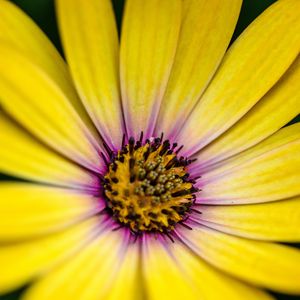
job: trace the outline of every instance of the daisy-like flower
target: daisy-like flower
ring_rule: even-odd
[[[267,290],[300,295],[300,251],[283,243],[300,242],[300,123],[281,128],[297,115],[300,109],[300,95],[299,90],[300,0],[279,0],[254,21],[227,50],[239,13],[242,0],[127,0],[122,25],[120,47],[111,2],[107,0],[56,0],[56,8],[67,64],[36,25],[8,0],[0,0],[0,71],[1,131],[0,166],[3,173],[25,179],[24,182],[2,182],[0,193],[0,292],[4,293],[28,283],[32,283],[23,296],[23,300],[176,299],[273,299]]]

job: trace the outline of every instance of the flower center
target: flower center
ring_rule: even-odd
[[[177,143],[171,145],[167,139],[163,141],[163,137],[147,140],[143,144],[143,137],[141,133],[140,141],[136,141],[131,137],[127,145],[123,145],[117,154],[113,155],[112,159],[108,166],[108,170],[104,178],[104,193],[107,203],[108,208],[114,219],[122,225],[128,226],[134,232],[152,231],[167,232],[173,230],[176,223],[184,221],[192,205],[195,198],[194,193],[198,190],[193,187],[193,181],[189,179],[189,175],[187,172],[187,167],[192,161],[182,157],[177,156],[182,147],[177,148]]]

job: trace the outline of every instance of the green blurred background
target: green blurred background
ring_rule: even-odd
[[[24,10],[27,14],[31,16],[53,42],[62,54],[63,54],[58,32],[54,8],[54,0],[11,0]],[[263,11],[269,6],[277,0],[244,0],[242,8],[236,29],[234,33],[232,41],[234,41],[245,28],[250,23]],[[124,0],[113,0],[117,20],[119,29],[120,29],[122,13],[124,5]],[[27,287],[23,287],[22,289],[6,295],[0,296],[0,300],[15,300],[20,299],[21,292]],[[300,299],[300,296],[289,296],[278,294],[274,294],[277,300],[293,300]],[[299,116],[290,123],[298,122],[300,121],[300,117]],[[53,299],[57,300],[61,299]],[[0,179],[1,181],[1,174]]]

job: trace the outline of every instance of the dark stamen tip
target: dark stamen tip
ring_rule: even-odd
[[[202,212],[196,209],[192,208],[191,209],[191,210],[198,214],[202,214]]]
[[[109,163],[104,153],[102,152],[100,152],[100,154],[102,158],[103,159],[105,164],[106,164],[108,167]]]
[[[186,228],[190,230],[193,230],[192,227],[191,227],[184,223],[184,221],[180,222],[179,223],[179,224]]]
[[[144,135],[143,131],[141,131],[139,141],[142,145],[143,139],[143,135]]]
[[[177,154],[181,151],[184,146],[182,145],[174,152]]]
[[[102,215],[106,213],[107,213],[107,207],[104,208],[97,213],[97,215]]]
[[[112,229],[112,231],[116,231],[122,228],[123,226],[124,225],[119,225],[121,226],[118,226]]]
[[[134,174],[130,176],[130,183],[133,183],[134,182],[136,177],[135,176]]]
[[[106,142],[104,140],[102,141],[104,148],[109,156],[111,158],[113,154],[113,152]]]
[[[125,134],[124,132],[122,139],[122,143],[121,147],[124,148],[125,146]]]
[[[111,180],[115,183],[118,183],[120,181],[116,178],[112,178]]]
[[[170,239],[172,243],[175,243],[175,241],[171,235],[167,232],[165,232],[166,236]]]
[[[163,141],[164,133],[165,132],[162,132],[160,138],[160,142],[162,142]]]

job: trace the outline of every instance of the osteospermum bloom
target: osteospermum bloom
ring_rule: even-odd
[[[23,295],[25,300],[76,299],[272,299],[265,289],[300,295],[300,251],[282,243],[300,242],[300,123],[281,128],[299,113],[300,103],[299,90],[300,0],[280,0],[270,7],[250,25],[226,52],[239,14],[241,0],[211,0],[127,0],[122,26],[120,46],[110,0],[56,0],[57,13],[67,64],[35,24],[9,1],[0,0],[0,26],[1,172],[25,179],[25,182],[2,182],[0,193],[0,292],[4,293],[27,283],[33,283]]]

